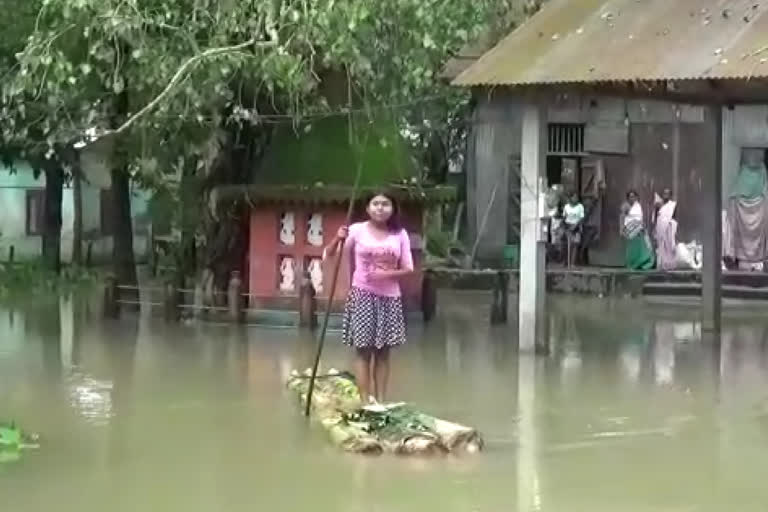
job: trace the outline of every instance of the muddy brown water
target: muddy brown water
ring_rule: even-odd
[[[96,299],[71,298],[0,307],[0,419],[12,418],[42,435],[44,446],[14,464],[0,466],[1,510],[224,512],[263,510],[346,511],[556,511],[764,511],[768,505],[768,350],[768,321],[758,312],[725,321],[719,349],[701,334],[694,310],[644,306],[640,303],[553,299],[549,317],[550,357],[517,356],[515,326],[490,328],[487,321],[488,308],[481,294],[442,294],[441,313],[435,324],[411,327],[409,345],[395,353],[391,398],[412,401],[431,414],[478,427],[488,442],[480,456],[432,459],[370,458],[342,454],[332,448],[319,430],[304,423],[294,398],[282,387],[289,370],[308,366],[314,347],[312,338],[295,331],[207,324],[168,325],[145,315],[104,322]],[[348,368],[350,354],[332,334],[323,360],[326,367]]]

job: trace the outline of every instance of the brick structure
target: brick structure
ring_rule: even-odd
[[[303,271],[309,271],[317,299],[323,302],[328,298],[333,268],[332,261],[321,263],[321,252],[346,219],[346,205],[337,203],[313,204],[279,203],[256,205],[250,212],[250,242],[248,254],[248,285],[251,296],[251,307],[260,307],[278,304],[291,307],[297,299],[300,281]],[[412,251],[416,273],[403,282],[403,291],[406,308],[411,311],[418,310],[421,306],[422,219],[424,210],[419,205],[404,205],[403,222],[411,237]],[[335,309],[339,309],[343,304],[350,282],[349,262],[344,258],[340,272],[334,302]]]

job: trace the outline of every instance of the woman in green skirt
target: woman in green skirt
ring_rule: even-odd
[[[636,270],[649,270],[655,267],[655,263],[654,252],[644,225],[643,212],[637,194],[634,190],[630,190],[626,197],[627,201],[622,208],[622,217],[621,222],[622,236],[626,239],[625,264],[629,269]]]

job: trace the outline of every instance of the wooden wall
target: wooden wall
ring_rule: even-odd
[[[715,170],[715,125],[704,108],[665,102],[602,97],[566,96],[562,95],[549,100],[548,121],[552,123],[584,123],[593,134],[614,126],[628,126],[627,154],[592,153],[594,157],[602,159],[605,167],[607,189],[602,212],[602,228],[600,244],[592,253],[591,262],[600,265],[617,266],[623,263],[623,244],[619,234],[619,209],[627,191],[633,187],[641,196],[646,214],[650,217],[654,192],[660,193],[666,187],[674,189],[679,205],[679,237],[681,241],[701,240],[701,217],[712,213],[704,200],[703,174]],[[517,210],[520,184],[510,170],[520,153],[520,125],[521,99],[502,91],[478,91],[467,151],[468,231],[471,244],[478,234],[483,214],[488,206],[493,189],[499,181],[507,192],[507,197],[496,201],[491,208],[486,232],[479,245],[479,257],[492,260],[500,258],[502,245],[514,240],[516,224],[520,222]],[[755,110],[765,107],[737,107],[735,125],[742,128],[734,130],[734,138],[741,140],[764,140],[768,146],[768,117]],[[724,173],[724,190],[728,190],[730,169],[736,164],[726,162]],[[762,118],[762,131],[747,126],[750,118]],[[730,154],[725,147],[724,160]]]

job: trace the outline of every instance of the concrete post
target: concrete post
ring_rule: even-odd
[[[705,194],[708,198],[710,215],[704,219],[703,242],[702,289],[702,329],[711,332],[719,332],[721,321],[722,241],[722,196],[723,148],[723,118],[721,105],[710,108],[716,131],[715,143],[715,159],[713,172],[705,173],[703,186]]]
[[[522,132],[520,222],[520,274],[519,297],[519,350],[524,351],[545,351],[546,344],[545,329],[545,244],[541,231],[541,217],[539,196],[543,189],[543,181],[546,171],[547,120],[546,109],[539,103],[527,103],[523,111]]]
[[[516,412],[519,419],[515,426],[518,434],[519,446],[516,452],[517,478],[517,505],[516,510],[523,511],[540,510],[540,498],[538,484],[541,478],[538,465],[539,438],[536,418],[540,416],[536,414],[536,371],[537,361],[532,355],[521,355],[518,361],[517,394],[517,408]]]

